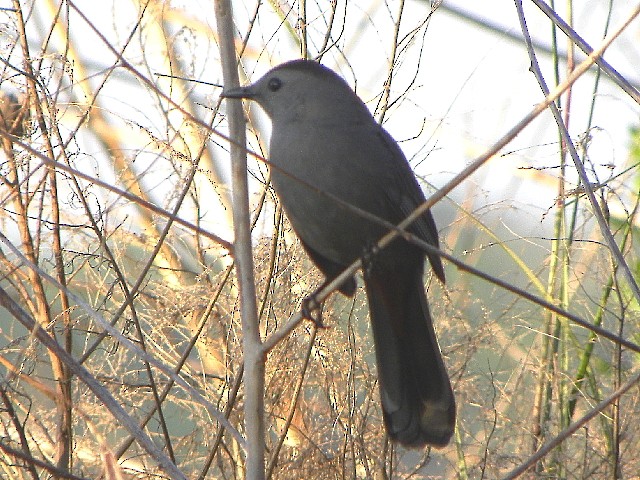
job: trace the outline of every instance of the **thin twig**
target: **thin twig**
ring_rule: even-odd
[[[627,280],[630,288],[638,302],[640,302],[640,289],[631,270],[613,236],[597,199],[594,193],[583,163],[580,159],[559,110],[554,104],[550,103],[550,108],[578,173],[586,194],[590,202],[601,232],[612,254]],[[535,54],[529,43],[528,48],[533,72],[544,94],[548,97],[549,91],[536,60]],[[640,5],[639,5],[613,35],[607,38],[613,39],[623,31],[636,16],[640,14]],[[522,8],[521,0],[514,0],[520,13]],[[608,45],[601,48],[600,56]],[[522,12],[522,22],[524,17]]]
[[[241,434],[229,422],[219,410],[203,397],[199,391],[194,388],[181,377],[176,374],[163,363],[147,352],[142,351],[135,344],[107,322],[88,304],[72,292],[66,290],[67,295],[75,304],[81,308],[102,328],[108,331],[110,335],[131,352],[142,360],[149,362],[161,371],[189,393],[193,400],[204,406],[210,414],[225,426],[240,444],[244,450],[245,442]],[[5,235],[0,232],[0,241],[4,243],[13,254],[20,258],[24,265],[37,272],[40,277],[59,289],[65,288],[57,282],[57,280],[29,261],[9,240]],[[82,368],[86,375],[80,378],[84,380],[89,373],[70,355],[65,352],[63,360],[67,359],[72,362],[74,375],[76,371],[76,365]],[[44,332],[46,342],[45,346],[49,347],[50,342],[54,342],[56,347],[61,347]],[[101,392],[105,389],[92,377],[92,387],[97,384]],[[18,320],[24,319],[21,315]],[[137,425],[135,431],[139,431]],[[19,313],[24,311],[21,308]],[[13,304],[13,300],[8,297]],[[28,320],[32,318],[27,316]]]
[[[574,44],[580,48],[585,54],[590,55],[593,51],[589,44],[559,16],[554,10],[541,0],[531,0],[534,4],[568,36]],[[611,79],[637,103],[640,104],[640,92],[632,85],[613,67],[602,57],[598,57],[595,62]]]
[[[547,443],[534,454],[504,477],[504,480],[508,480],[516,478],[525,472],[559,445],[592,419],[599,414],[613,402],[624,394],[640,381],[640,372],[629,381],[595,406],[579,419],[570,425],[553,439]]]
[[[233,244],[212,233],[207,230],[180,217],[176,216],[175,212],[170,212],[125,190],[121,189],[90,175],[84,173],[67,165],[59,163],[55,160],[44,155],[25,142],[13,139],[14,143],[26,151],[31,155],[40,159],[44,165],[53,166],[57,169],[71,174],[99,186],[139,205],[151,211],[204,237],[217,243],[223,248],[233,254]],[[11,138],[11,134],[0,128],[0,137],[7,138]]]
[[[141,447],[158,462],[159,466],[173,479],[187,479],[184,475],[170,459],[163,453],[110,393],[110,392],[99,383],[92,374],[81,365],[23,309],[11,297],[4,289],[0,288],[0,304],[6,309],[26,328],[54,355],[96,395],[119,423],[135,436]],[[0,234],[5,244],[10,245],[4,235]],[[74,300],[70,292],[67,292],[70,298]]]

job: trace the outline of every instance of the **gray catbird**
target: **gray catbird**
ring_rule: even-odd
[[[382,409],[387,430],[391,438],[406,446],[446,445],[453,432],[455,420],[455,400],[434,331],[423,284],[424,252],[404,239],[395,240],[386,248],[371,254],[373,246],[386,232],[384,227],[344,208],[333,196],[394,224],[398,224],[426,199],[405,157],[395,141],[375,120],[365,105],[341,77],[314,61],[295,60],[276,67],[250,86],[224,90],[222,97],[245,98],[257,101],[271,119],[270,162],[272,166],[272,182],[293,227],[309,256],[330,281],[360,256],[365,258],[363,273],[375,345]],[[427,212],[410,227],[411,232],[430,244],[438,246],[437,229],[431,213]],[[436,275],[444,282],[444,270],[438,255],[428,255],[431,265]],[[355,279],[351,278],[340,287],[341,292],[350,296],[356,291]]]

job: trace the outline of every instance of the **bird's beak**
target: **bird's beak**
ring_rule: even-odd
[[[245,98],[253,98],[254,94],[249,85],[243,87],[225,88],[220,96],[224,98],[236,98],[240,99]]]

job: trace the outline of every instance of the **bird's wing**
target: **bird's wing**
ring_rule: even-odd
[[[384,172],[391,172],[391,175],[385,175],[382,181],[387,182],[383,189],[393,210],[392,214],[397,224],[407,217],[426,200],[418,182],[403,152],[388,132],[379,126],[378,136],[381,144],[388,154],[383,156],[388,165],[384,166]],[[439,248],[438,230],[430,210],[422,215],[410,226],[409,230],[423,240],[434,246]],[[444,282],[444,271],[440,257],[436,255],[428,255],[431,265],[438,278]],[[389,188],[389,182],[395,187]]]

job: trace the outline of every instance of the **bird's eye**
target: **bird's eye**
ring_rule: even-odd
[[[270,91],[274,92],[278,91],[281,87],[282,86],[282,82],[279,78],[275,77],[272,77],[268,82],[268,87]]]

